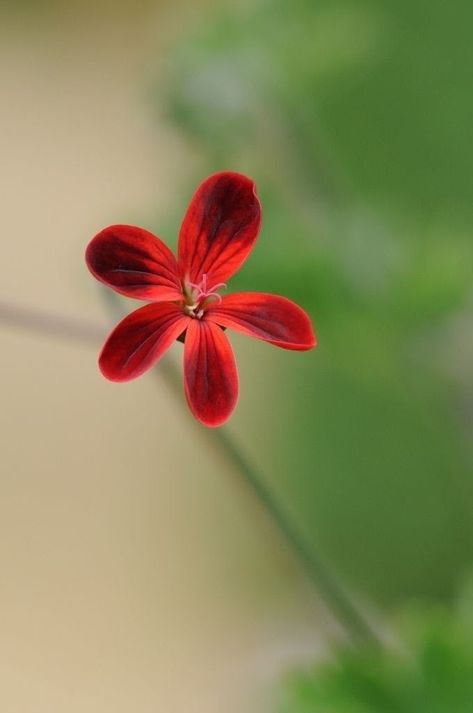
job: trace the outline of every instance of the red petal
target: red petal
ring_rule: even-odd
[[[104,229],[95,236],[89,244],[86,253],[86,261],[90,271],[98,280],[122,294],[133,298],[152,301],[172,301],[182,299],[182,291],[178,275],[176,259],[168,247],[157,237],[142,228],[124,225],[115,225]]]
[[[294,350],[307,350],[315,347],[317,342],[310,319],[303,309],[291,301],[283,297],[264,293],[234,293],[223,297],[221,303],[213,303],[206,308],[206,319],[212,322],[269,342],[282,348]]]
[[[209,322],[193,319],[189,325],[186,333],[184,353],[185,393],[191,410],[195,417],[207,426],[214,427],[219,426],[227,420],[235,407],[238,396],[238,374],[231,345],[222,330],[216,325]]]
[[[261,210],[254,182],[241,174],[229,172],[223,172],[211,176],[202,183],[193,197],[186,214],[181,229],[179,239],[178,261],[182,277],[194,283],[199,283],[203,274],[207,274],[207,284],[211,287],[220,282],[224,282],[238,270],[249,254],[257,238],[261,221]]]
[[[131,313],[120,322],[107,339],[99,358],[99,366],[104,376],[109,380],[119,382],[131,380],[141,375],[155,364],[185,329],[190,319],[175,305],[168,303],[153,303],[142,307]]]

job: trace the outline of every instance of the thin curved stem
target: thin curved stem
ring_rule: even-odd
[[[220,428],[215,430],[205,429],[204,434],[215,442],[221,451],[243,477],[291,548],[298,558],[326,604],[354,642],[379,647],[380,643],[378,637],[368,619],[357,606],[311,545],[309,545],[289,518],[282,506],[269,487],[262,473],[255,468],[243,451],[241,447],[227,430]],[[175,391],[182,392],[180,375],[175,367],[168,359],[164,359],[161,366],[166,378]]]
[[[271,490],[263,474],[257,470],[229,432],[223,429],[213,430],[203,428],[199,431],[212,441],[225,456],[231,465],[240,473],[251,490],[299,559],[308,575],[329,608],[355,643],[361,643],[377,647],[381,645],[378,635],[368,619],[313,547],[306,541]],[[42,310],[0,302],[0,322],[29,332],[34,331],[56,338],[96,344],[103,336],[103,326],[63,315],[48,313]],[[182,392],[180,375],[169,359],[163,359],[159,368],[174,391]],[[120,303],[114,294],[107,290],[101,290],[107,305],[108,311],[121,319],[122,315]]]
[[[364,614],[312,546],[306,541],[268,485],[264,476],[251,462],[240,446],[228,431],[223,428],[215,429],[203,429],[199,430],[217,446],[231,464],[242,476],[248,485],[302,564],[305,570],[328,607],[341,624],[354,643],[369,645],[373,647],[381,646],[380,640],[368,617]],[[175,393],[182,395],[181,374],[167,357],[160,362],[159,373],[163,374]],[[110,290],[102,290],[102,294],[110,311],[119,319],[123,316],[119,300]]]

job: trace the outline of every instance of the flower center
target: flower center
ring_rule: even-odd
[[[184,282],[183,291],[185,298],[184,312],[189,316],[194,318],[201,319],[204,314],[206,306],[213,298],[220,302],[222,298],[217,290],[226,288],[226,283],[218,283],[210,287],[207,281],[207,274],[203,273],[201,283]]]

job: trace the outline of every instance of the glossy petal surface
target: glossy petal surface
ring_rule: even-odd
[[[283,297],[264,293],[250,292],[231,294],[223,297],[221,302],[210,304],[205,315],[207,320],[245,334],[249,336],[258,338],[285,349],[298,350],[307,350],[316,346],[316,339],[310,319],[304,310],[293,302]]]
[[[131,313],[120,322],[107,339],[99,359],[99,366],[104,376],[111,381],[123,382],[136,378],[152,367],[183,332],[190,320],[178,307],[169,303],[153,303],[142,307]]]
[[[215,427],[221,425],[228,419],[236,405],[238,394],[238,375],[232,348],[223,331],[215,324],[201,320],[194,319],[189,325],[186,334],[184,353],[185,392],[191,410],[195,417],[207,426]]]
[[[193,197],[186,214],[181,229],[179,239],[178,259],[181,276],[198,284],[206,273],[209,286],[225,281],[238,270],[250,252],[257,238],[261,221],[261,207],[257,197],[254,181],[239,173],[224,172],[209,177],[202,183]]]
[[[169,248],[157,237],[142,228],[124,225],[115,225],[104,229],[93,238],[86,251],[86,262],[91,272],[98,280],[122,294],[133,298],[152,301],[178,300],[183,299],[176,260]]]

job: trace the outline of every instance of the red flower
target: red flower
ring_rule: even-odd
[[[120,382],[136,378],[152,367],[178,337],[184,340],[184,372],[186,398],[195,417],[207,426],[218,426],[227,420],[235,407],[238,395],[238,375],[232,349],[223,329],[227,327],[286,349],[307,350],[317,345],[309,317],[300,307],[283,297],[257,292],[246,292],[220,296],[219,291],[244,262],[255,244],[261,223],[261,209],[253,181],[242,175],[230,171],[209,176],[200,186],[191,201],[180,231],[177,261],[168,247],[157,237],[142,228],[123,225],[109,226],[96,235],[88,246],[85,257],[89,269],[98,280],[124,295],[151,303],[131,313],[118,324],[107,339],[99,358],[100,369],[107,379]]]

